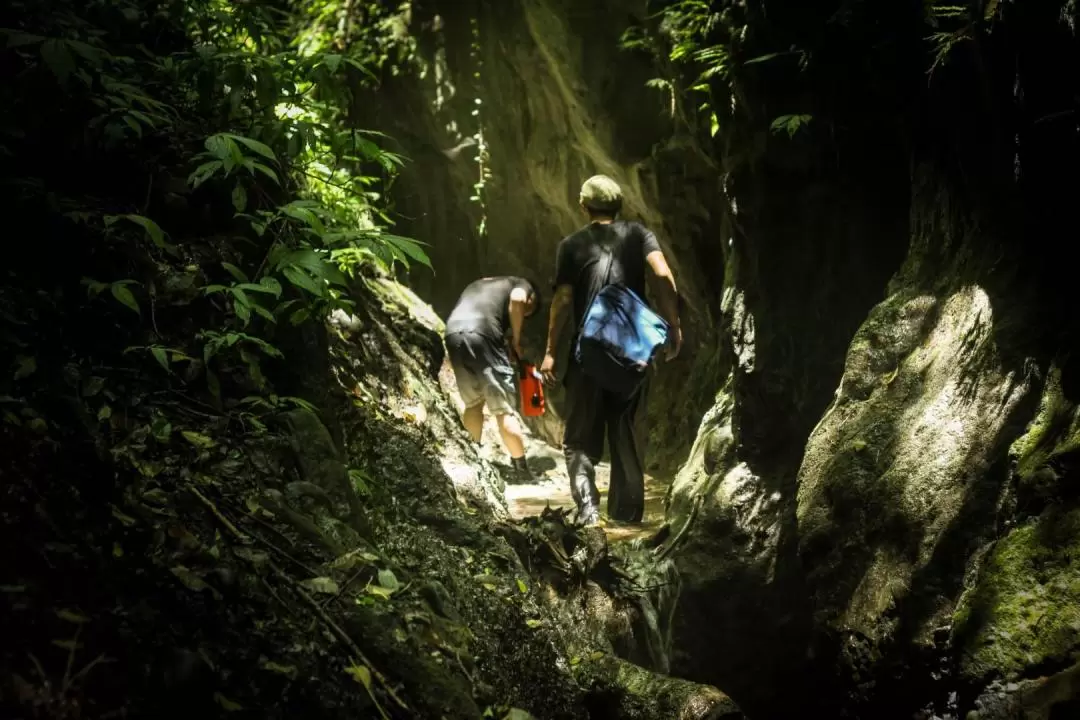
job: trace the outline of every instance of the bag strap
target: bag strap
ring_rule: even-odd
[[[614,253],[614,249],[609,247],[605,247],[605,251],[607,255],[607,265],[604,274],[604,281],[601,286],[601,290],[605,287],[611,284],[611,274],[613,263]]]
[[[605,287],[609,285],[612,271],[614,253],[612,249],[605,246],[602,246],[606,253],[606,266],[603,274],[604,280],[597,292],[597,294]],[[596,297],[595,294],[586,307],[574,337],[579,338],[583,330],[588,311]],[[610,226],[599,226],[605,235],[604,240],[609,239],[606,234],[610,232]]]

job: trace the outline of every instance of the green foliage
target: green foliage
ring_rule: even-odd
[[[415,51],[393,31],[396,15],[367,3],[355,9],[357,21],[339,25],[340,3],[314,0],[267,4],[204,0],[164,4],[149,0],[15,0],[1,32],[0,154],[12,171],[5,195],[39,221],[56,262],[8,266],[9,286],[0,291],[0,343],[6,356],[20,358],[0,386],[0,396],[13,398],[2,410],[25,426],[39,400],[52,391],[47,381],[67,362],[74,378],[88,371],[69,363],[72,351],[92,365],[146,365],[146,381],[166,382],[206,408],[249,415],[297,407],[304,401],[274,396],[271,368],[282,369],[283,350],[305,322],[320,322],[332,309],[354,309],[348,286],[364,270],[431,265],[422,243],[391,233],[386,192],[407,159],[385,148],[389,137],[350,125],[348,112],[356,86],[371,82]],[[89,413],[111,427],[123,421],[112,409],[123,401],[96,397]],[[47,348],[44,328],[59,324],[77,333]],[[85,308],[78,320],[68,317],[73,308]],[[266,405],[238,398],[264,397]]]
[[[773,120],[770,126],[771,131],[775,133],[783,132],[787,132],[789,138],[793,138],[796,133],[802,128],[809,124],[812,119],[811,115],[804,114],[781,115]]]
[[[929,1],[924,4],[924,21],[931,31],[927,39],[932,49],[932,61],[927,71],[931,75],[946,63],[955,48],[965,42],[973,40],[983,33],[989,32],[1000,15],[1001,9],[999,0],[991,0],[978,6],[949,4]]]
[[[647,84],[665,92],[668,100],[668,112],[673,117],[680,114],[679,101],[700,97],[696,106],[681,108],[685,119],[700,118],[700,126],[709,128],[710,136],[716,136],[723,118],[729,111],[735,82],[733,57],[737,55],[742,35],[740,22],[728,5],[704,0],[678,0],[674,2],[660,4],[661,8],[651,16],[648,27],[632,26],[620,38],[620,48],[629,51],[643,51],[652,54],[661,66],[669,67],[669,76],[651,79]]]

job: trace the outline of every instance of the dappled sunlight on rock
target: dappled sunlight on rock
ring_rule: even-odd
[[[933,566],[943,543],[958,535],[973,539],[984,533],[1003,492],[1003,477],[991,482],[979,481],[1003,446],[1002,432],[1029,386],[1001,365],[992,333],[993,311],[985,290],[971,285],[933,304],[924,295],[908,299],[895,295],[876,309],[855,338],[848,366],[858,377],[845,376],[841,390],[859,389],[856,398],[841,394],[810,438],[798,481],[800,545],[823,620],[875,637],[895,630],[897,620],[884,617],[887,611],[911,613],[906,631],[928,642],[934,628],[947,622],[951,606],[946,596],[925,599],[926,606],[914,611],[910,585],[915,573],[942,572]]]

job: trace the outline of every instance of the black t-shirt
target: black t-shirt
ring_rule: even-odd
[[[555,286],[570,285],[573,289],[574,334],[580,328],[585,312],[598,292],[607,284],[622,284],[645,299],[646,256],[660,247],[655,235],[640,223],[625,221],[615,221],[609,224],[592,223],[562,240],[557,249]],[[605,275],[609,254],[611,258],[610,275]]]
[[[483,278],[475,281],[466,287],[446,322],[446,334],[465,332],[478,333],[498,342],[502,341],[510,328],[509,309],[510,293],[518,287],[524,288],[527,292],[531,289],[529,283],[521,277],[504,276]]]

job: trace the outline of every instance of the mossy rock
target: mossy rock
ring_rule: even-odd
[[[1080,508],[1067,511],[1052,507],[1035,521],[1013,530],[996,544],[981,567],[975,586],[965,594],[954,617],[954,641],[960,653],[962,675],[972,681],[979,681],[992,676],[1021,677],[1039,668],[1065,664],[1080,651]]]
[[[1014,441],[1009,452],[1017,482],[1019,495],[1024,509],[1031,510],[1033,502],[1036,509],[1046,502],[1062,497],[1068,489],[1061,480],[1074,461],[1067,460],[1080,454],[1080,413],[1075,405],[1066,399],[1062,391],[1062,372],[1055,365],[1049,371],[1037,412],[1026,432]]]

